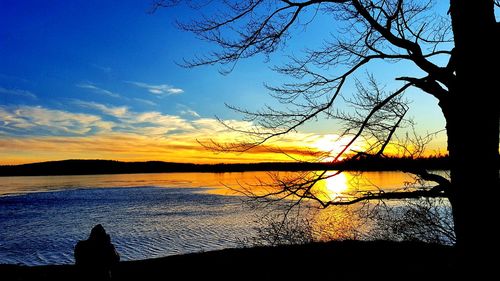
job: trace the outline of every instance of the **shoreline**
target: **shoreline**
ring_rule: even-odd
[[[416,242],[368,241],[333,241],[331,242],[269,247],[234,248],[215,251],[169,256],[158,258],[120,262],[113,272],[113,280],[154,280],[203,278],[207,280],[264,280],[275,279],[280,280],[289,279],[294,280],[300,277],[343,280],[359,280],[367,278],[377,279],[381,276],[385,279],[415,278],[438,279],[449,278],[451,273],[456,271],[454,260],[454,247]],[[7,280],[75,280],[77,273],[74,265],[55,265],[33,266],[9,265],[1,264],[0,275]]]
[[[336,170],[353,171],[402,171],[414,169],[445,170],[449,169],[448,158],[443,157],[439,158],[427,158],[417,159],[393,158],[346,160],[335,163],[321,162],[274,162],[227,164],[205,164],[183,163],[154,161],[140,162],[124,162],[109,160],[67,160],[15,165],[0,165],[0,177],[19,176],[42,176],[120,174],[159,173],[218,173],[241,172],[264,171],[289,171],[293,172],[306,171]]]

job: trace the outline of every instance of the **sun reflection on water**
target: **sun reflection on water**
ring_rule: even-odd
[[[320,181],[316,184],[315,191],[316,196],[320,199],[324,201],[334,201],[344,196],[346,192],[350,189],[348,177],[345,173],[335,174],[337,172],[333,171],[325,175],[330,177]]]
[[[337,175],[336,175],[325,180],[325,186],[331,198],[334,199],[338,197],[348,190],[349,188],[347,178],[345,173],[341,173]]]

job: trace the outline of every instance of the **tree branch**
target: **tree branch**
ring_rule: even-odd
[[[367,22],[385,38],[392,44],[403,49],[407,50],[412,59],[415,63],[419,67],[426,72],[431,76],[435,78],[444,84],[449,86],[454,79],[454,77],[444,69],[439,67],[424,58],[421,48],[418,44],[402,38],[397,37],[379,23],[378,23],[376,19],[372,17],[366,8],[357,0],[352,0],[353,5],[359,13]]]
[[[430,94],[436,98],[441,102],[446,101],[449,97],[448,91],[442,88],[436,81],[437,80],[432,79],[431,76],[427,76],[422,78],[406,77],[400,77],[395,79],[398,80],[411,82],[414,84],[413,85]]]
[[[323,207],[333,206],[350,205],[364,201],[379,200],[411,199],[415,199],[425,197],[429,198],[444,197],[448,196],[441,192],[437,189],[432,189],[430,190],[422,190],[402,192],[382,192],[372,193],[370,192],[363,196],[353,199],[348,199],[344,201],[341,199],[337,201],[330,201],[323,204]]]

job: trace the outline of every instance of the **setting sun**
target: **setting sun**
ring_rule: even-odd
[[[328,134],[318,137],[311,145],[311,146],[326,154],[322,160],[324,162],[330,162],[334,160],[338,155],[338,154],[342,152],[352,139],[349,137],[343,137],[336,135],[332,134]],[[359,146],[356,141],[351,147],[347,148],[343,155],[339,156],[338,161],[343,159],[353,150],[357,150]]]

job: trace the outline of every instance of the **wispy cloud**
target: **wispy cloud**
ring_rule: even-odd
[[[197,129],[189,121],[179,116],[173,115],[163,114],[159,112],[151,111],[152,112],[133,113],[122,119],[122,123],[130,125],[130,131],[143,135],[158,136],[163,136],[169,134],[175,134],[173,133],[181,134],[194,131]]]
[[[31,92],[27,90],[15,89],[11,89],[5,88],[0,86],[0,93],[3,94],[12,95],[30,98],[35,99],[37,98],[37,96]]]
[[[195,117],[199,118],[200,116],[197,112],[191,109],[187,109],[185,110],[181,110],[180,113],[181,115],[185,115],[193,117]]]
[[[143,88],[147,90],[151,93],[157,95],[171,95],[180,94],[184,92],[184,90],[180,88],[177,88],[173,86],[167,84],[163,84],[155,85],[142,82],[128,81],[126,81],[127,83],[132,84],[138,87]]]
[[[96,110],[100,111],[105,114],[108,115],[116,117],[122,117],[126,115],[128,111],[128,107],[124,106],[109,106],[102,104],[94,102],[89,102],[78,100],[74,100],[73,103],[79,106]]]
[[[176,106],[178,109],[180,114],[186,116],[194,117],[196,118],[200,118],[200,115],[195,111],[189,107],[183,104],[177,104]]]
[[[0,163],[7,161],[27,162],[33,160],[25,157],[36,157],[35,161],[70,158],[104,158],[122,160],[154,160],[202,162],[248,162],[278,160],[290,160],[290,155],[302,159],[314,157],[314,153],[323,149],[323,139],[331,140],[330,136],[321,136],[296,132],[281,140],[277,140],[262,147],[255,148],[244,154],[216,154],[206,150],[197,141],[206,142],[215,141],[227,143],[249,139],[236,131],[229,129],[214,118],[185,118],[180,115],[170,115],[155,111],[135,112],[124,106],[111,106],[93,102],[73,101],[76,105],[96,110],[96,114],[77,113],[37,106],[0,106]],[[254,125],[251,121],[225,120],[232,127],[243,130],[251,130]],[[107,120],[112,117],[112,121]]]
[[[120,95],[111,91],[101,88],[90,82],[82,82],[76,85],[76,86],[80,88],[92,90],[93,92],[105,95],[116,98],[119,98],[120,96]]]
[[[108,131],[112,129],[113,124],[102,120],[99,116],[77,113],[72,113],[64,111],[52,109],[48,109],[40,106],[17,106],[15,107],[0,107],[0,119],[3,121],[0,124],[0,131],[7,135],[11,134],[16,135],[35,136],[39,135],[50,136],[58,135],[59,136],[84,135],[92,131]]]
[[[146,104],[151,106],[155,106],[158,105],[154,102],[149,100],[138,98],[133,98],[133,100],[140,102],[144,104]]]

